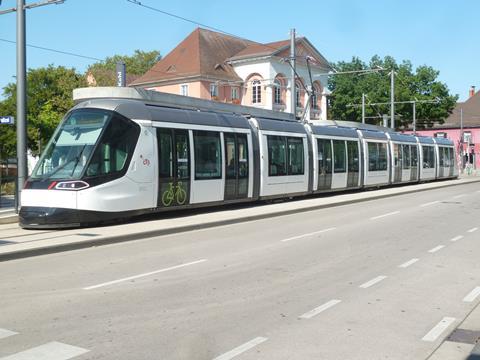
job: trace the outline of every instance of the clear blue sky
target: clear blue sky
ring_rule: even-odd
[[[392,55],[397,61],[410,60],[414,66],[428,65],[441,72],[439,79],[447,85],[451,93],[459,95],[461,101],[466,100],[470,85],[480,86],[480,65],[479,26],[480,0],[398,0],[270,1],[247,0],[238,3],[222,0],[198,1],[192,0],[168,1],[142,0],[142,3],[254,41],[269,42],[287,39],[291,28],[295,28],[298,35],[305,36],[330,62],[349,61],[355,55],[368,62],[375,53],[381,56]],[[116,54],[131,55],[136,48],[145,51],[158,50],[164,55],[196,28],[196,25],[146,9],[123,0],[67,0],[61,5],[51,5],[27,10],[27,43],[100,59]],[[27,47],[27,67],[36,68],[51,64],[72,67],[83,73],[89,65],[96,61]],[[0,40],[0,88],[15,80],[16,64],[15,45]],[[0,15],[0,39],[16,41],[16,14]],[[16,6],[16,0],[3,0],[0,11]],[[40,0],[26,0],[26,4]]]

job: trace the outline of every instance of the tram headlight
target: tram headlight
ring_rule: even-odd
[[[59,182],[55,185],[55,189],[60,190],[71,190],[76,191],[85,189],[89,187],[89,184],[84,181],[78,180],[74,180],[76,181],[65,181]]]

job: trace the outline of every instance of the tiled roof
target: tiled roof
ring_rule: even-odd
[[[265,44],[255,43],[247,47],[241,51],[230,58],[229,60],[233,60],[255,56],[267,56],[275,54],[284,49],[290,45],[290,40],[282,40],[284,41],[279,41]]]
[[[220,80],[240,81],[241,80],[230,65],[225,62],[225,60],[242,51],[242,50],[256,43],[250,41],[199,28],[197,28],[175,48],[168,54],[158,62],[148,71],[129,85],[136,85],[153,83],[167,80],[182,79],[190,77],[205,77]]]
[[[471,97],[467,101],[458,103],[457,104],[452,113],[445,121],[445,123],[440,125],[436,125],[435,128],[461,128],[461,113],[463,109],[463,127],[480,127],[480,90]]]

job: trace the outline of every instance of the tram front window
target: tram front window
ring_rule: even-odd
[[[111,113],[105,111],[93,110],[79,110],[71,113],[57,130],[47,146],[39,162],[32,173],[31,179],[78,179],[81,175],[104,127],[110,117]]]

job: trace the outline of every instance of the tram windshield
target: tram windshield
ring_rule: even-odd
[[[40,160],[31,175],[31,179],[79,179],[102,132],[102,129],[107,125],[112,113],[100,110],[85,110],[81,109],[73,112],[65,119],[48,144]]]

